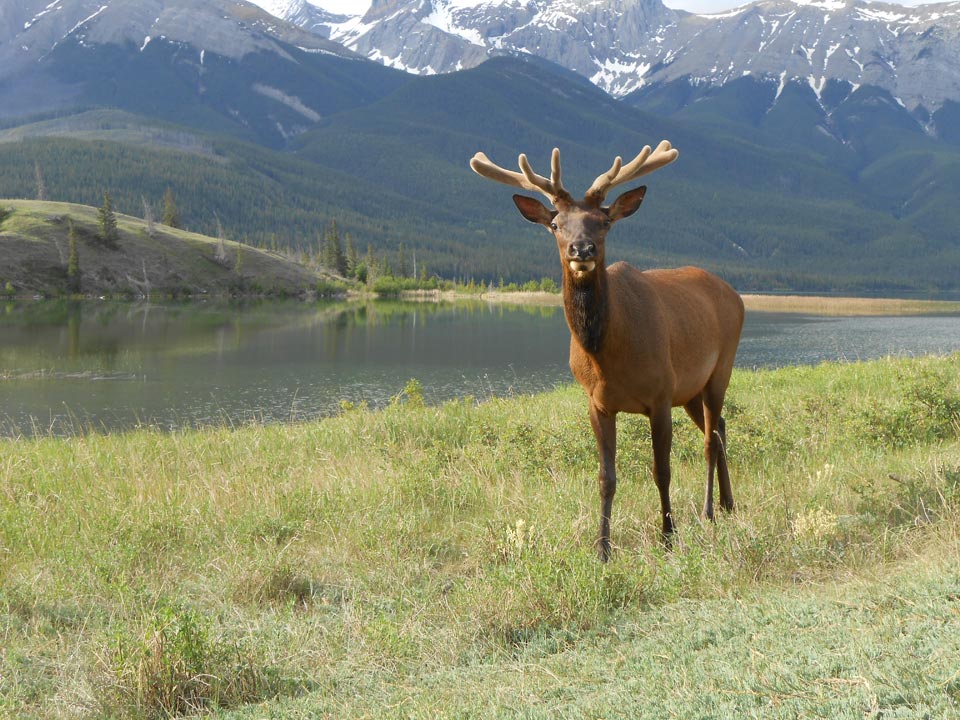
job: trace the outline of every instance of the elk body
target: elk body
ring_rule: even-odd
[[[609,207],[602,205],[607,191],[676,160],[677,152],[665,140],[652,152],[649,145],[625,167],[618,156],[609,172],[601,174],[579,202],[561,186],[559,150],[553,149],[551,178],[534,174],[524,154],[519,156],[520,173],[508,171],[490,162],[483,153],[477,153],[470,163],[473,170],[488,179],[543,194],[553,203],[550,209],[534,198],[514,194],[515,204],[525,219],[543,225],[555,236],[560,256],[565,316],[571,332],[570,368],[589,398],[589,417],[599,450],[600,525],[597,545],[601,560],[610,556],[610,519],[616,487],[616,417],[619,412],[641,413],[649,417],[653,449],[653,472],[661,503],[663,537],[669,542],[674,526],[669,494],[672,433],[671,407],[682,406],[704,435],[704,449],[707,468],[703,514],[712,521],[714,514],[713,488],[716,475],[721,509],[733,510],[734,504],[725,454],[725,427],[722,410],[744,319],[743,301],[732,287],[716,276],[697,268],[640,271],[623,262],[605,265],[605,239],[612,224],[635,213],[644,197],[646,186],[624,192]]]

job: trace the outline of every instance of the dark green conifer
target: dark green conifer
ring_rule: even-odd
[[[119,240],[119,232],[116,218],[112,207],[112,203],[108,192],[104,192],[104,201],[98,213],[98,217],[100,229],[100,240],[106,246],[112,248],[116,248]]]
[[[407,277],[409,274],[408,264],[403,244],[402,242],[398,244],[397,257],[397,263],[396,276],[402,278]]]
[[[357,269],[359,262],[352,236],[349,232],[345,234],[346,250],[346,275],[349,277],[356,277]]]
[[[179,212],[176,206],[172,190],[168,187],[164,195],[164,203],[162,219],[162,224],[175,228],[180,228],[181,224]]]
[[[69,252],[67,269],[68,287],[69,292],[75,294],[80,291],[80,276],[76,228],[71,218],[69,221],[69,232],[68,236]]]

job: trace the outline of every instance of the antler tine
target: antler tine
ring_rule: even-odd
[[[491,162],[484,153],[478,152],[470,162],[471,168],[480,175],[497,182],[544,194],[555,206],[558,201],[570,199],[570,195],[563,187],[561,182],[560,161],[559,149],[553,148],[551,160],[551,179],[539,175],[534,172],[525,154],[521,154],[518,159],[518,164],[522,172],[509,171]]]
[[[652,152],[650,146],[645,146],[641,151],[631,162],[624,166],[620,157],[616,158],[610,171],[598,176],[586,194],[588,200],[598,203],[602,201],[609,190],[618,185],[628,182],[658,169],[674,161],[678,156],[678,151],[672,147],[668,141],[664,140]]]

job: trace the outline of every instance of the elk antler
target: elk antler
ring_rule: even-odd
[[[589,203],[599,205],[603,200],[608,191],[615,186],[631,181],[641,176],[654,171],[676,160],[679,154],[667,140],[663,140],[652,153],[650,146],[645,146],[637,156],[628,165],[622,166],[622,158],[617,155],[610,170],[602,175],[598,176],[586,194],[584,199]]]
[[[518,163],[522,172],[508,171],[490,161],[484,153],[478,152],[470,161],[471,168],[478,174],[494,181],[528,190],[542,193],[556,206],[558,202],[572,202],[572,198],[567,190],[563,188],[561,181],[560,156],[559,149],[554,147],[551,158],[551,175],[550,179],[534,173],[524,153],[519,155]]]

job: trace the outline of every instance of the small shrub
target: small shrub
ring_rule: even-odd
[[[403,288],[399,280],[390,276],[381,276],[374,281],[371,288],[374,292],[380,295],[391,296],[395,296],[399,294]]]
[[[148,717],[167,717],[199,713],[219,708],[230,707],[276,695],[266,672],[257,668],[255,660],[241,645],[217,633],[208,615],[182,605],[162,602],[154,611],[141,638],[131,639],[121,633],[114,639],[109,670],[112,682],[108,696],[117,707]]]
[[[871,440],[899,447],[905,447],[916,442],[928,442],[948,439],[960,435],[960,392],[956,390],[955,378],[943,370],[922,367],[918,370],[903,371],[898,374],[899,397],[890,402],[872,401],[861,412],[859,418],[859,432]]]
[[[556,283],[552,278],[545,277],[540,280],[540,291],[550,293],[556,293],[560,291]]]
[[[237,590],[240,597],[250,597],[261,605],[290,603],[299,607],[307,607],[313,600],[314,596],[318,594],[318,587],[312,578],[285,562],[280,562],[275,566],[246,578],[242,590]]]
[[[334,297],[346,294],[348,287],[346,283],[339,281],[319,280],[315,288],[316,294],[320,297]]]
[[[405,401],[405,404],[412,407],[424,407],[425,403],[422,384],[418,379],[411,378],[406,384],[401,392],[392,398],[391,405],[397,405]]]

